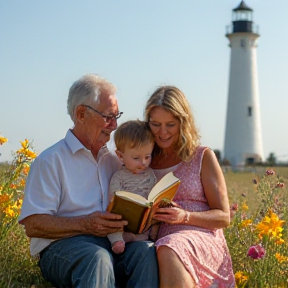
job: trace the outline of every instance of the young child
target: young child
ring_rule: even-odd
[[[120,125],[115,132],[114,137],[116,148],[116,153],[123,165],[122,169],[114,173],[111,180],[109,190],[109,196],[111,201],[116,191],[122,190],[139,194],[147,199],[148,195],[150,191],[157,181],[153,171],[149,166],[151,161],[151,156],[154,145],[154,138],[146,122],[138,120],[128,121]],[[125,249],[125,242],[147,240],[149,236],[147,233],[136,235],[126,232],[121,232],[117,233],[114,233],[107,236],[111,243],[113,252],[117,254],[122,253]]]

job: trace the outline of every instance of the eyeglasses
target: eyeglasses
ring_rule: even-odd
[[[104,118],[105,123],[109,123],[114,119],[116,120],[120,118],[123,113],[124,112],[118,112],[118,114],[116,115],[105,115],[100,112],[92,107],[88,105],[83,104],[82,106],[84,106],[90,109],[98,114]]]

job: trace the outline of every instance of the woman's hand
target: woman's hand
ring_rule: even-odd
[[[153,219],[161,221],[166,223],[173,224],[187,224],[189,221],[189,212],[178,207],[171,207],[169,208],[158,208],[155,212]]]

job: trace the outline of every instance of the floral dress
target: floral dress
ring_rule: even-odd
[[[230,254],[227,245],[222,229],[209,230],[207,229],[189,225],[173,225],[166,223],[162,223],[159,230],[157,240],[155,244],[158,247],[163,245],[167,246],[175,251],[181,261],[196,283],[197,287],[213,287],[226,288],[235,287],[235,283]],[[174,171],[174,175],[180,179],[181,183],[173,200],[180,205],[183,209],[190,211],[205,211],[210,210],[205,196],[200,175],[203,155],[207,147],[198,147],[193,158],[190,162],[183,162],[178,165]],[[156,176],[160,174],[155,170]]]

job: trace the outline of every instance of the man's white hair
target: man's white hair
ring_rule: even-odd
[[[71,118],[74,123],[76,119],[75,111],[78,106],[86,103],[91,100],[97,103],[99,101],[99,97],[102,93],[108,95],[115,95],[117,90],[115,86],[104,78],[96,74],[89,74],[82,76],[79,80],[75,81],[69,90],[69,93],[67,103],[67,111]]]

